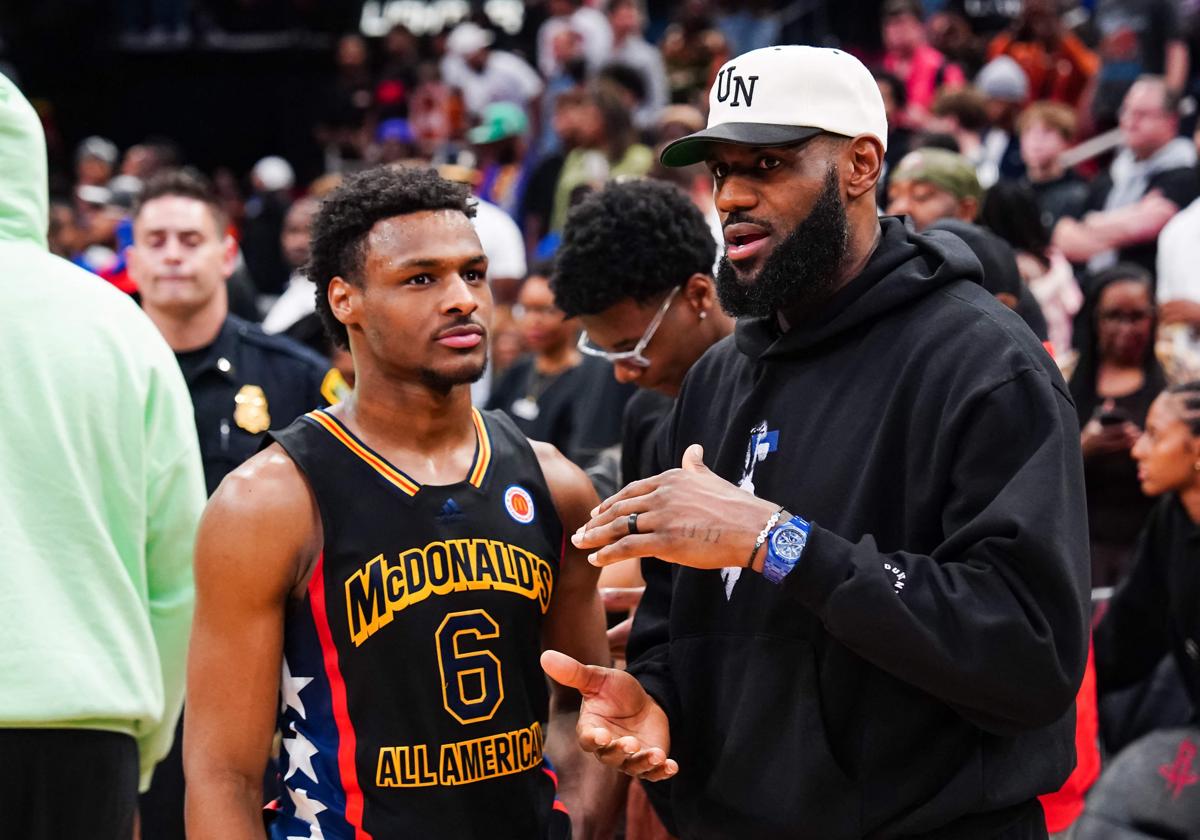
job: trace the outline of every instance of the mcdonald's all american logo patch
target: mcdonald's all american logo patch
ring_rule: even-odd
[[[533,499],[525,489],[517,485],[512,485],[505,490],[504,503],[507,511],[514,520],[521,524],[529,524],[534,520],[535,514]]]

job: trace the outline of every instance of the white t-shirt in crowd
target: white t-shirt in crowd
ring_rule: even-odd
[[[527,269],[524,240],[518,226],[506,212],[497,206],[481,199],[476,199],[476,214],[473,219],[476,230],[489,262],[488,279],[505,278],[524,278]]]
[[[512,102],[523,106],[543,92],[543,83],[536,70],[521,58],[509,52],[496,50],[490,51],[482,73],[477,73],[460,56],[447,54],[441,61],[441,74],[445,83],[460,90],[467,110],[477,117],[487,105],[497,102]]]
[[[315,310],[315,301],[316,285],[301,272],[293,272],[284,291],[267,312],[262,323],[262,329],[269,334],[281,333]]]
[[[1157,300],[1159,304],[1181,299],[1200,302],[1200,199],[1197,199],[1173,217],[1159,234],[1157,246]]]
[[[584,5],[568,17],[552,17],[543,22],[537,33],[537,59],[539,68],[545,78],[553,78],[561,70],[553,54],[552,39],[565,23],[580,36],[585,63],[589,73],[594,73],[609,61],[612,53],[613,43],[612,31],[606,15],[599,10]]]

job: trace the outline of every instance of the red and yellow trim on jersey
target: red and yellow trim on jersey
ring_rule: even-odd
[[[408,476],[396,469],[356,440],[337,420],[319,409],[308,413],[306,417],[320,425],[356,455],[372,467],[384,478],[407,495],[415,497],[421,486]]]
[[[478,409],[472,407],[472,417],[477,433],[478,446],[474,465],[468,476],[468,482],[476,487],[480,487],[490,465],[492,454],[492,448],[489,435],[483,418]]]
[[[415,496],[420,490],[420,484],[399,470],[361,443],[336,419],[322,410],[314,410],[304,416],[318,424],[374,469],[391,484],[409,496]],[[485,422],[480,412],[472,407],[472,419],[477,435],[477,447],[474,462],[468,474],[468,483],[480,488],[492,460],[492,446]]]

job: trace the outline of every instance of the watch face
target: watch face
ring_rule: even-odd
[[[793,525],[786,525],[778,530],[771,538],[771,547],[774,553],[781,558],[788,561],[795,561],[799,559],[806,543],[806,537],[800,529]]]

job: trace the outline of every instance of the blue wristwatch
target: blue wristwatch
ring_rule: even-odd
[[[811,524],[800,516],[796,516],[772,529],[767,544],[767,551],[762,572],[763,578],[777,585],[796,566],[804,551],[811,529]]]

